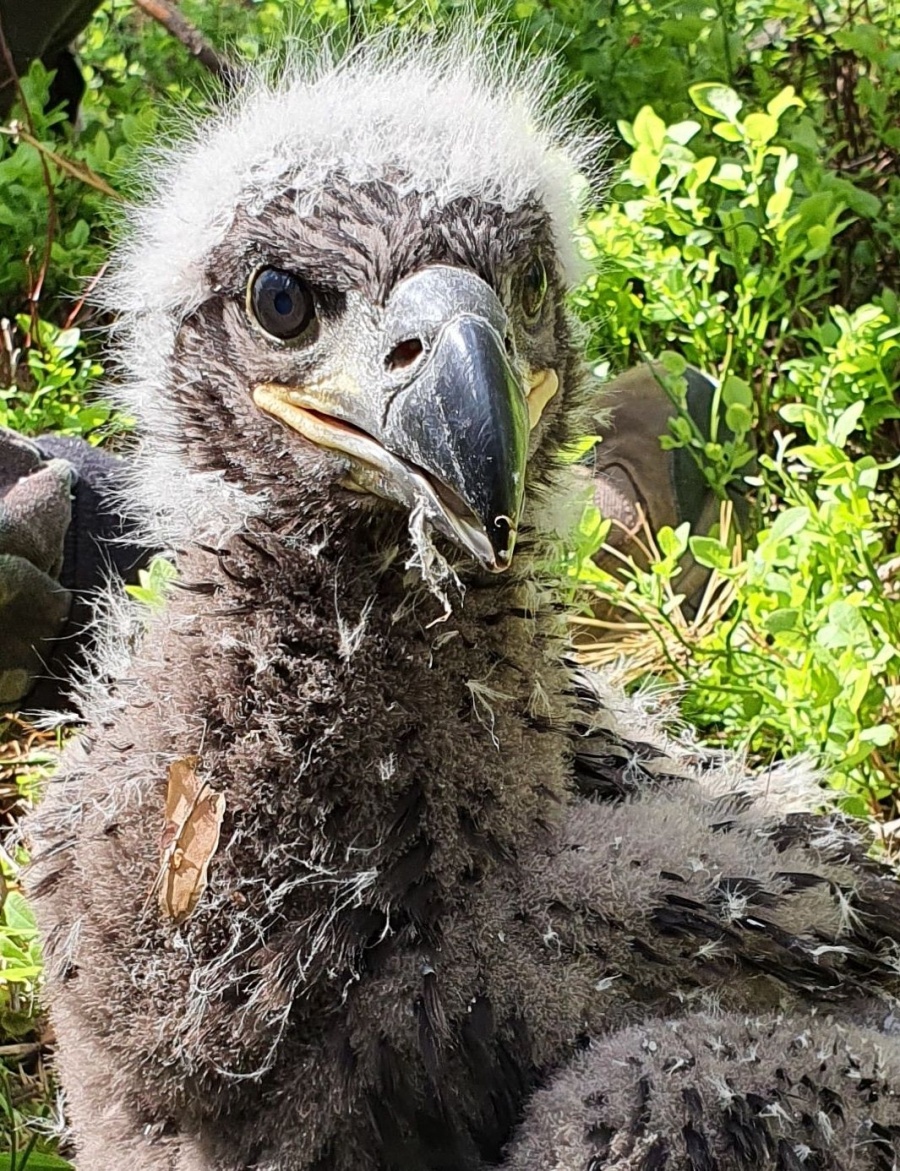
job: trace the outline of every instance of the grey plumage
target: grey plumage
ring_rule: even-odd
[[[149,521],[177,543],[180,586],[127,661],[87,688],[90,724],[29,824],[36,851],[30,886],[44,936],[50,1001],[81,1171],[126,1165],[141,1171],[437,1171],[502,1163],[523,1168],[885,1167],[900,1151],[900,1115],[890,1091],[898,1043],[884,1028],[897,987],[900,899],[844,824],[805,813],[804,777],[787,767],[766,779],[669,739],[642,709],[565,666],[562,622],[542,570],[556,537],[554,515],[571,484],[556,452],[577,431],[587,390],[564,305],[565,141],[496,79],[484,81],[459,47],[384,65],[376,56],[276,92],[287,109],[278,141],[247,139],[258,94],[212,129],[207,156],[198,140],[163,173],[155,211],[144,212],[115,288],[130,288],[123,353],[145,449],[137,486]],[[560,390],[533,410],[526,492],[512,569],[492,575],[411,512],[346,486],[355,461],[274,421],[270,387],[331,387],[345,417],[368,393],[351,375],[383,334],[396,289],[437,268],[479,277],[462,283],[508,324],[484,335],[527,386],[534,371],[555,370]],[[154,893],[168,764],[191,756],[227,804],[221,839],[199,907],[180,927],[159,912]],[[318,323],[297,345],[276,344],[252,323],[246,291],[266,265],[301,273],[316,293]],[[210,214],[177,252],[177,229],[206,214],[185,196],[211,158],[224,168],[232,215]],[[346,158],[309,116],[332,93],[355,136]],[[523,282],[537,252],[548,270],[546,302],[527,313]],[[472,134],[493,112],[504,138],[493,159]],[[424,372],[443,343],[422,329]],[[407,139],[420,122],[432,133],[418,148]],[[341,443],[370,442],[351,426]]]

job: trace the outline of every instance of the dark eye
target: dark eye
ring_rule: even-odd
[[[529,265],[524,276],[522,288],[522,303],[524,312],[527,318],[535,320],[540,312],[547,292],[548,282],[545,266],[539,256],[535,256]]]
[[[293,340],[302,335],[315,320],[315,306],[311,290],[298,276],[283,270],[265,267],[254,274],[248,286],[248,307],[253,316],[264,331],[279,340]]]

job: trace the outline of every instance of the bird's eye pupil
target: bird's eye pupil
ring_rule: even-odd
[[[316,314],[315,303],[311,290],[301,278],[295,274],[275,268],[262,268],[251,277],[247,293],[247,306],[250,313],[261,328],[269,335],[281,341],[292,341],[306,335],[315,321]]]
[[[293,307],[293,300],[288,292],[284,291],[280,291],[275,295],[274,302],[274,307],[279,314],[286,315],[290,313]]]

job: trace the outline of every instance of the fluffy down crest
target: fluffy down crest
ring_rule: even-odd
[[[546,60],[524,57],[492,35],[477,45],[471,32],[446,41],[401,34],[373,39],[339,60],[327,49],[316,58],[296,56],[276,80],[263,68],[245,78],[237,95],[217,114],[193,127],[188,138],[150,157],[148,205],[132,214],[130,240],[120,252],[116,277],[107,284],[108,298],[118,312],[189,311],[206,295],[205,262],[211,251],[223,240],[239,208],[258,215],[272,198],[285,191],[296,191],[298,215],[334,173],[355,183],[396,174],[398,189],[430,194],[438,205],[466,195],[497,203],[509,212],[536,198],[550,216],[561,267],[572,278],[580,267],[570,239],[578,210],[578,193],[586,188],[580,174],[596,161],[598,138],[578,133],[569,103],[549,100],[554,88],[553,68]]]

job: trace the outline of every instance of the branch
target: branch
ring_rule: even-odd
[[[159,23],[173,36],[182,43],[199,62],[230,87],[237,79],[235,71],[231,64],[217,52],[196,27],[168,0],[134,0],[135,5],[150,17]]]

